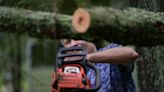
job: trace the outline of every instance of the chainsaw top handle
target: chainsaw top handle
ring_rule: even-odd
[[[56,61],[58,61],[57,64],[58,67],[60,67],[65,64],[79,64],[84,66],[86,62],[85,63],[86,51],[81,47],[80,47],[74,46],[76,47],[64,48],[60,48],[58,52],[57,59]],[[65,61],[64,59],[68,57],[81,57],[81,59],[70,61]],[[80,53],[67,53],[71,51],[80,51]]]
[[[61,65],[70,64],[79,64],[83,66],[85,70],[87,66],[89,68],[90,68],[94,70],[96,75],[96,82],[95,87],[91,88],[86,88],[82,89],[83,91],[81,92],[93,92],[97,91],[100,87],[101,86],[100,83],[101,80],[100,79],[101,75],[100,77],[100,72],[93,63],[88,62],[86,59],[86,54],[87,54],[85,49],[83,47],[79,46],[74,46],[76,47],[64,48],[60,48],[57,54],[56,67],[60,67],[59,68],[63,66]],[[64,58],[69,57],[77,57],[75,56],[80,56],[81,58],[77,60],[71,61],[64,61]],[[80,51],[80,53],[66,53],[70,51]]]

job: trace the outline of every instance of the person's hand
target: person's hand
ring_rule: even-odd
[[[68,57],[64,58],[64,61],[77,61],[82,59],[84,57],[78,56],[74,56],[72,57]]]
[[[82,59],[84,57],[80,56],[74,56],[70,57],[66,57],[65,56],[64,61],[77,61]],[[74,54],[83,53],[81,51],[68,51],[67,54]]]

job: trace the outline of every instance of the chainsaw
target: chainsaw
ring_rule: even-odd
[[[87,54],[84,48],[75,46],[77,47],[64,48],[60,48],[58,51],[56,59],[55,71],[52,74],[52,91],[50,92],[96,92],[100,87],[100,71],[96,68],[94,64],[91,63],[86,60],[86,54]],[[93,87],[91,87],[90,81],[87,77],[87,71],[89,68],[93,69],[95,71],[96,77],[95,82],[95,86]],[[66,58],[69,58],[70,57],[80,57],[80,59],[76,60],[72,60],[68,61],[64,59]],[[77,51],[81,53],[67,53],[70,52]]]

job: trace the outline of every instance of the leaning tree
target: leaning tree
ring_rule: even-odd
[[[163,81],[164,75],[164,69],[162,65],[164,64],[163,62],[164,58],[163,54],[164,52],[163,46],[158,45],[160,46],[156,46],[142,47],[137,47],[136,46],[137,50],[141,56],[139,60],[137,61],[138,79],[139,92],[163,92],[164,90],[163,85],[164,87],[164,79]],[[159,11],[164,11],[163,4],[164,3],[163,0],[130,0],[131,2],[131,6],[144,9],[150,11],[158,12]]]

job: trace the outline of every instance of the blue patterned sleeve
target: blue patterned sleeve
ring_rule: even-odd
[[[97,63],[95,64],[97,68],[101,71],[101,87],[98,92],[127,92],[127,90],[125,91],[123,91],[125,86],[132,84],[133,84],[131,80],[130,82],[131,77],[131,73],[133,69],[133,64],[129,64],[126,66],[122,64],[113,64],[101,63]],[[91,69],[90,68],[87,74],[87,76],[90,80],[91,86],[94,87],[95,85],[95,78],[96,80],[95,72]],[[108,49],[120,47],[121,47],[123,46],[115,43],[112,43],[108,45],[103,48],[101,48],[97,51],[102,51]],[[121,85],[123,83],[126,85]],[[117,90],[119,91],[116,91]]]
[[[105,47],[100,49],[99,51],[101,51],[112,48],[122,47],[122,45],[116,43],[112,43],[110,44]],[[134,67],[134,63],[130,63],[132,64],[124,65],[120,64],[120,65],[125,67],[126,71],[128,71],[130,74],[132,72]]]
[[[112,48],[121,47],[123,46],[115,43],[112,43],[108,45],[103,48],[100,48],[99,52],[100,51],[101,51]]]

